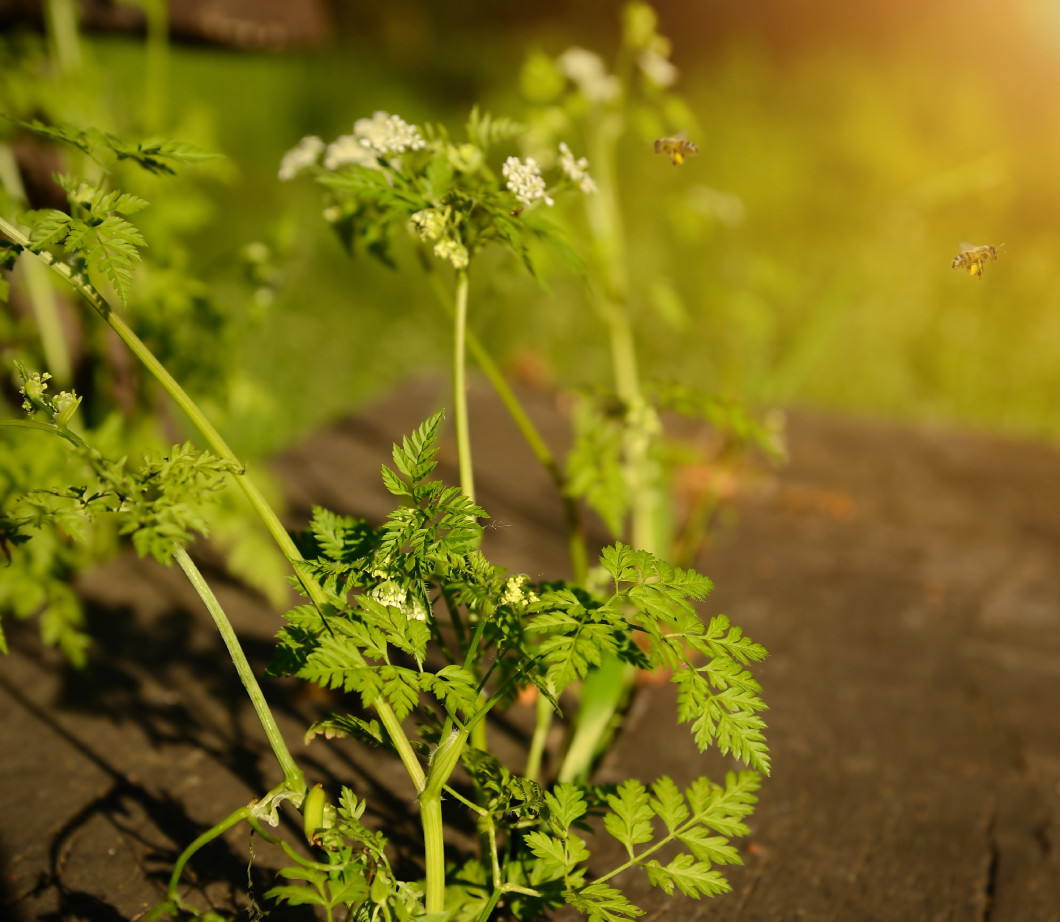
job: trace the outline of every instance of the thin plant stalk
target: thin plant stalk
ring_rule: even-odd
[[[468,352],[489,382],[532,452],[545,469],[560,494],[564,509],[564,525],[573,580],[583,586],[588,576],[588,558],[583,525],[578,505],[567,489],[567,481],[558,462],[489,352],[471,329],[465,326],[465,343]],[[440,302],[452,319],[455,315],[450,297],[442,288],[440,280],[436,273],[430,273],[430,279]]]
[[[466,339],[468,292],[469,283],[467,269],[458,269],[456,277],[456,287],[454,305],[454,343],[453,366],[454,412],[460,482],[463,491],[470,500],[475,500],[474,479],[469,432],[466,373]]]
[[[209,612],[225,645],[284,776],[285,782],[292,791],[304,790],[304,777],[290,753],[230,621],[208,583],[185,549],[178,544],[173,544],[172,556],[191,584]],[[92,451],[91,446],[68,426],[29,419],[0,420],[0,427],[24,428],[63,438],[81,451],[87,453]]]
[[[156,0],[145,6],[146,28],[146,51],[144,89],[144,124],[152,131],[158,130],[165,120],[167,94],[166,90],[169,50],[169,0]]]
[[[524,776],[533,781],[539,781],[547,738],[553,722],[554,714],[551,702],[544,695],[538,694],[535,700],[535,723],[528,751],[526,763],[524,770]]]
[[[49,43],[52,47],[53,58],[58,61],[60,70],[64,74],[73,74],[80,70],[82,62],[77,15],[77,5],[75,0],[48,0],[45,4],[45,22]]]
[[[627,424],[622,438],[626,475],[631,496],[630,540],[633,546],[657,554],[664,550],[659,517],[662,509],[657,472],[650,455],[652,433],[647,429],[649,409],[641,388],[629,304],[628,259],[616,178],[616,144],[625,124],[620,113],[608,112],[601,115],[590,130],[591,154],[598,193],[586,198],[587,219],[596,247],[597,260],[604,283],[597,307],[607,329],[616,391],[626,408]],[[586,780],[611,730],[613,719],[629,695],[636,669],[613,658],[604,660],[583,682],[576,725],[558,774],[560,780]]]
[[[229,620],[219,602],[201,573],[184,548],[178,547],[174,550],[173,558],[184,573],[209,612],[222,639],[264,731],[270,746],[280,765],[288,786],[292,790],[304,790],[305,784],[303,774],[294,761],[271,712],[263,693]]]

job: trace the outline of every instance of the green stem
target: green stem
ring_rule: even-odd
[[[564,511],[564,528],[568,544],[568,551],[574,582],[584,586],[588,575],[588,559],[584,530],[578,505],[567,489],[567,480],[556,460],[496,364],[477,338],[469,331],[467,335],[467,346],[476,363],[485,375],[529,447],[559,491]]]
[[[535,704],[535,723],[527,758],[524,774],[530,780],[537,781],[540,776],[543,757],[548,735],[553,721],[554,714],[551,703],[544,695],[538,694]]]
[[[304,790],[305,784],[303,775],[292,758],[234,630],[223,609],[199,570],[183,548],[177,547],[173,556],[202,600],[210,614],[224,642],[241,681],[249,697],[274,754],[281,766],[287,786],[292,790]]]
[[[169,0],[156,0],[146,5],[146,53],[144,91],[144,124],[152,131],[156,131],[165,122],[167,62],[169,50]]]
[[[424,839],[426,880],[425,889],[425,908],[428,915],[443,912],[445,907],[445,867],[443,825],[440,793],[430,797],[421,794],[420,801],[421,820]]]
[[[696,825],[697,817],[685,823],[678,829],[669,833],[664,837],[637,855],[633,855],[630,849],[631,857],[625,862],[604,875],[595,879],[594,884],[600,884],[620,874],[629,868],[643,863],[645,859],[663,848]]]
[[[616,146],[626,122],[620,112],[602,112],[590,130],[591,154],[598,193],[586,198],[587,219],[595,245],[599,273],[603,283],[598,309],[608,333],[616,392],[625,406],[626,418],[623,434],[623,458],[631,509],[630,540],[633,547],[658,553],[664,542],[660,540],[659,513],[662,508],[657,473],[650,453],[655,432],[650,428],[652,412],[642,393],[629,305],[628,259],[616,175]],[[558,774],[560,779],[587,779],[597,756],[603,747],[613,719],[628,694],[636,670],[612,658],[593,671],[583,684],[576,727]]]
[[[172,555],[208,610],[227,648],[238,675],[246,691],[272,750],[279,763],[284,776],[283,789],[297,793],[305,792],[304,776],[292,757],[232,626],[219,602],[199,570],[183,547],[174,544]],[[67,427],[35,420],[0,420],[0,427],[24,428],[44,432],[66,439],[84,452],[92,451],[91,447],[78,435]]]
[[[458,762],[468,738],[469,730],[465,728],[453,732],[440,744],[432,759],[426,783],[419,797],[424,842],[426,879],[425,892],[425,906],[427,914],[443,912],[445,906],[445,867],[443,825],[441,807],[441,795]]]
[[[496,886],[479,916],[477,922],[487,922],[496,906],[504,890]]]
[[[396,715],[385,700],[380,697],[372,705],[375,709],[395,748],[399,757],[417,792],[422,792],[426,783],[426,776],[413,748]]]
[[[491,385],[534,455],[543,466],[560,493],[564,508],[564,524],[574,581],[582,585],[587,578],[588,568],[584,530],[578,505],[567,489],[567,480],[554,456],[517,397],[495,361],[472,330],[465,329],[466,348]],[[440,301],[452,318],[456,315],[449,298],[443,291],[437,274],[431,273],[430,278]]]
[[[475,497],[473,471],[469,432],[466,375],[466,338],[468,291],[469,284],[467,269],[457,270],[455,301],[453,373],[454,399],[454,411],[460,481],[464,493],[473,501]]]
[[[244,806],[235,811],[226,818],[200,835],[182,851],[172,871],[168,886],[168,897],[177,905],[183,908],[187,908],[178,894],[177,889],[184,868],[193,855],[202,848],[237,824],[250,816],[251,806]]]
[[[47,0],[45,7],[45,20],[49,43],[54,57],[62,74],[71,74],[81,70],[81,56],[76,5],[75,0]]]

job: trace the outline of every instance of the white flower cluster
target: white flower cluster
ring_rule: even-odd
[[[410,600],[408,590],[395,581],[388,579],[380,583],[369,592],[369,596],[384,605],[402,610],[409,620],[427,621],[426,607],[418,597],[413,596]]]
[[[365,166],[374,168],[378,167],[376,155],[360,141],[356,135],[343,135],[328,145],[323,162],[325,169],[334,170],[345,165]]]
[[[318,136],[308,136],[301,139],[299,143],[285,154],[282,158],[278,176],[281,181],[288,181],[294,178],[307,168],[316,164],[325,146],[324,142]]]
[[[323,167],[331,172],[345,165],[353,165],[379,168],[377,157],[401,153],[405,151],[422,149],[426,143],[416,126],[408,124],[398,116],[378,110],[372,117],[359,119],[355,124],[352,134],[342,135],[327,146],[319,137],[309,136],[304,138],[282,158],[279,174],[281,180],[290,180],[317,163],[323,153]]]
[[[665,54],[655,48],[649,48],[639,55],[637,62],[644,76],[649,82],[662,89],[670,88],[678,79],[678,69],[668,58]]]
[[[502,173],[506,180],[507,188],[525,205],[529,206],[542,199],[547,205],[552,206],[555,202],[546,193],[546,187],[539,165],[533,157],[529,157],[524,161],[511,155],[506,160],[502,168]]]
[[[614,75],[608,74],[602,58],[595,53],[579,47],[572,47],[561,54],[556,61],[561,73],[577,85],[582,94],[591,102],[606,103],[618,97],[621,92],[621,81]]]
[[[524,607],[536,603],[540,599],[533,591],[526,588],[528,577],[524,575],[510,577],[507,581],[501,599],[501,603],[513,606]]]
[[[435,256],[450,263],[457,269],[467,268],[469,261],[469,253],[463,244],[445,235],[448,218],[448,209],[444,210],[429,208],[418,211],[410,216],[410,229],[423,241],[436,241],[433,250]]]
[[[457,241],[448,238],[440,240],[435,244],[433,252],[439,258],[448,261],[457,269],[467,268],[469,261],[469,255],[465,246]]]
[[[580,189],[585,194],[592,194],[598,190],[595,182],[588,172],[589,162],[587,157],[575,158],[565,142],[560,142],[559,147],[560,154],[559,161],[562,170]]]
[[[416,126],[408,124],[398,116],[376,110],[371,119],[361,118],[354,124],[354,135],[364,147],[378,155],[398,154],[408,150],[418,150],[425,147],[425,142]]]
[[[444,212],[433,208],[429,208],[418,211],[411,215],[410,222],[415,233],[420,239],[430,241],[437,240],[444,233],[446,222],[446,217]]]

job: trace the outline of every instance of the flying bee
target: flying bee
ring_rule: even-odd
[[[688,156],[699,153],[699,149],[696,144],[680,136],[665,138],[654,140],[654,153],[666,153],[671,158],[671,163],[675,166],[681,165]]]
[[[952,261],[951,268],[965,268],[971,276],[976,276],[981,280],[984,267],[986,263],[996,261],[998,252],[1004,244],[998,246],[988,245],[974,246],[963,241],[959,246],[960,253]]]

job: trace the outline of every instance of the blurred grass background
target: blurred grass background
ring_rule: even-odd
[[[829,0],[763,0],[740,10],[719,2],[659,2],[660,31],[672,39],[683,91],[702,127],[699,155],[677,170],[651,150],[651,137],[630,137],[619,153],[645,376],[666,376],[765,406],[803,405],[1060,440],[1060,313],[1054,280],[1060,208],[1060,93],[1060,1],[1014,0],[1003,8],[980,0],[843,4]],[[367,5],[336,2],[330,6],[331,40],[323,46],[270,53],[173,42],[166,67],[167,133],[225,153],[230,162],[207,182],[209,222],[190,236],[192,274],[261,239],[275,251],[284,278],[262,322],[248,329],[238,355],[245,390],[225,428],[239,451],[267,452],[377,396],[404,378],[447,366],[449,326],[409,255],[397,273],[361,256],[349,261],[320,218],[320,193],[307,182],[281,183],[275,178],[281,155],[307,133],[330,140],[379,108],[416,122],[443,122],[458,134],[472,103],[518,118],[526,106],[519,93],[520,63],[531,49],[556,54],[576,44],[611,58],[617,39],[620,2],[546,3],[520,9],[470,0],[441,5],[422,0]],[[547,294],[498,252],[475,264],[471,326],[513,369],[553,385],[606,380],[609,366],[602,334],[579,281],[555,266]],[[143,104],[144,44],[135,36],[86,34],[86,51],[115,111]],[[1007,245],[981,282],[949,267],[961,240]],[[216,292],[224,303],[247,298],[246,288],[233,284]]]

